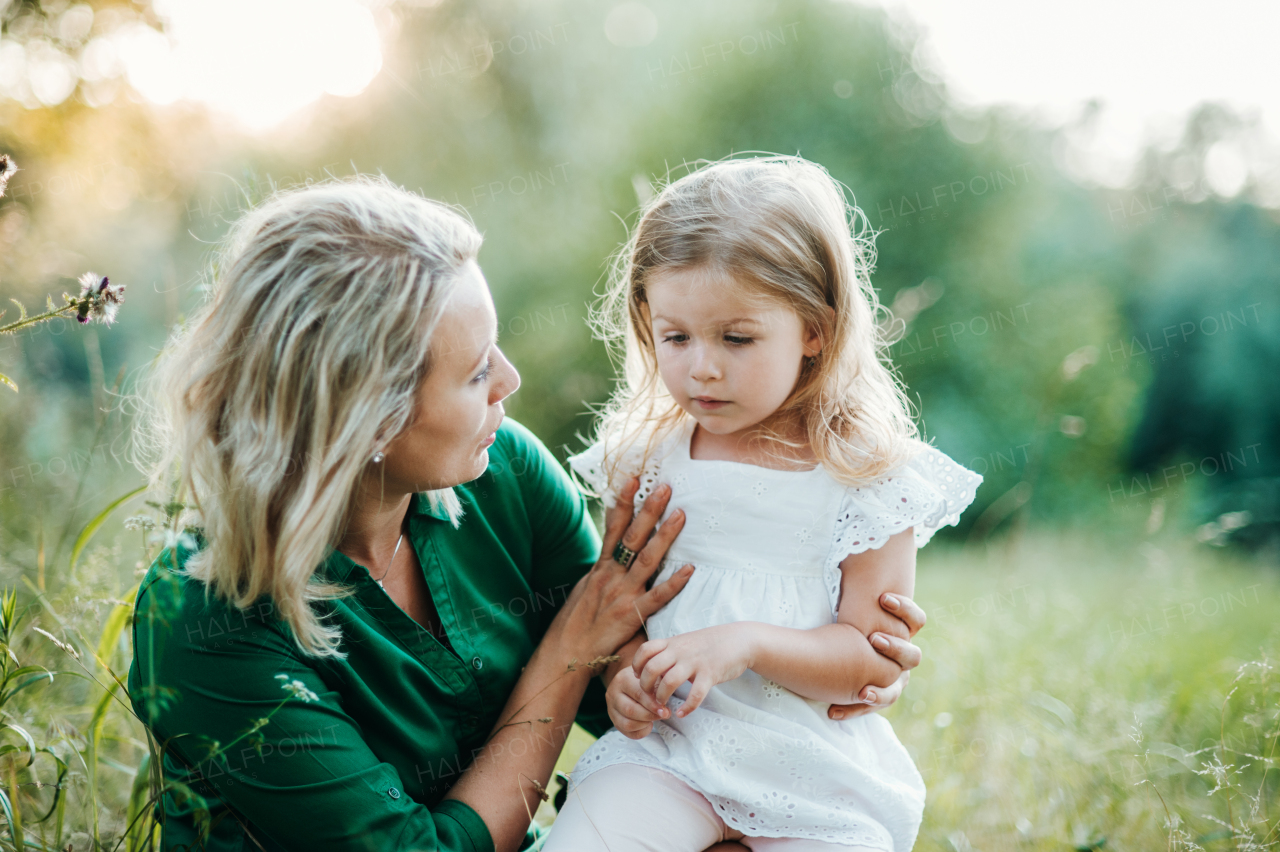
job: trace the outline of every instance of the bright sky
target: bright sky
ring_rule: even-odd
[[[1077,170],[1103,184],[1123,184],[1143,141],[1169,141],[1193,106],[1206,100],[1222,100],[1240,109],[1257,111],[1273,144],[1280,140],[1280,78],[1275,41],[1280,29],[1280,3],[1275,0],[1216,0],[1209,4],[1184,0],[1084,0],[1044,2],[1024,0],[870,0],[890,9],[909,14],[926,29],[932,57],[955,95],[972,104],[1010,103],[1034,109],[1055,125],[1072,120],[1090,98],[1099,98],[1105,106],[1093,139],[1079,139]],[[1228,190],[1242,182],[1246,167],[1256,172],[1274,170],[1278,162],[1257,163],[1257,153],[1226,148],[1210,153],[1210,179],[1217,189]],[[1280,184],[1280,174],[1270,173],[1271,180]]]
[[[324,94],[351,97],[363,91],[382,67],[381,42],[372,12],[363,4],[348,0],[156,0],[156,10],[167,21],[167,37],[141,24],[122,34],[119,55],[123,58],[130,83],[150,101],[163,104],[182,98],[200,99],[235,117],[252,129],[266,129]]]
[[[1060,164],[1081,179],[1118,187],[1126,183],[1144,142],[1171,143],[1191,108],[1206,100],[1220,100],[1260,116],[1267,142],[1262,148],[1235,142],[1217,145],[1208,156],[1208,180],[1220,195],[1234,195],[1251,173],[1273,189],[1265,195],[1280,206],[1280,83],[1274,41],[1280,30],[1280,3],[1275,0],[1217,0],[1209,7],[1184,0],[1054,0],[867,0],[912,17],[925,27],[929,57],[960,101],[977,106],[1006,102],[1028,108],[1052,125],[1071,122],[1090,98],[1100,99],[1104,108],[1091,130],[1073,132]],[[356,96],[374,79],[382,64],[380,37],[371,8],[357,0],[157,0],[157,11],[168,21],[168,37],[140,25],[117,46],[131,83],[148,99],[163,104],[181,98],[202,99],[253,129],[267,129],[323,95]]]

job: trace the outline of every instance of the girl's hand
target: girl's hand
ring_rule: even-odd
[[[659,486],[651,493],[634,519],[634,497],[639,487],[639,479],[632,478],[618,496],[615,506],[608,511],[601,555],[595,566],[576,583],[548,632],[584,664],[599,657],[612,655],[643,626],[643,621],[670,601],[686,585],[694,566],[685,565],[666,581],[646,591],[646,584],[659,570],[662,559],[685,522],[685,514],[677,509],[655,533],[655,527],[670,499],[671,489],[666,485]],[[618,564],[613,555],[619,541],[636,554],[629,567]]]
[[[651,732],[656,719],[669,717],[670,711],[656,702],[654,698],[641,688],[639,679],[630,665],[620,670],[610,682],[606,694],[608,714],[615,727],[627,737],[633,739],[642,739]]]
[[[859,703],[843,705],[831,705],[828,710],[828,717],[835,720],[852,718],[870,712],[877,712],[891,706],[901,695],[910,678],[910,670],[919,665],[922,657],[920,649],[910,642],[898,637],[876,632],[869,637],[874,649],[903,668],[902,676],[893,684],[884,688],[869,686],[861,690]],[[902,621],[909,637],[914,637],[926,622],[927,618],[923,610],[911,599],[903,595],[886,593],[880,597],[881,608]]]
[[[737,678],[750,666],[748,637],[740,634],[746,622],[738,622],[695,630],[668,638],[644,642],[637,651],[632,668],[639,680],[640,688],[664,708],[673,693],[686,681],[693,681],[685,703],[676,712],[677,717],[686,717],[698,707],[713,686]]]

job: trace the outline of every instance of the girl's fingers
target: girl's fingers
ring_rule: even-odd
[[[922,658],[922,653],[920,647],[899,638],[875,631],[869,638],[874,649],[883,656],[894,662],[904,670],[908,670],[918,666]]]
[[[639,676],[640,687],[646,692],[656,696],[658,682],[676,662],[671,654],[660,653],[648,662],[644,667]]]
[[[926,614],[913,599],[897,593],[886,593],[881,595],[880,602],[883,609],[901,619],[908,626],[909,634],[912,638],[925,624],[927,620]]]
[[[658,703],[654,697],[641,689],[638,679],[628,670],[623,670],[618,676],[628,675],[627,679],[620,683],[620,694],[624,695],[635,703],[646,708],[656,718],[666,718],[670,713],[664,705]]]
[[[655,691],[655,696],[658,702],[665,705],[677,689],[691,677],[692,667],[687,664],[676,664],[665,673],[657,683]]]
[[[635,740],[643,739],[652,731],[653,727],[652,723],[637,724],[635,727],[619,728],[622,733],[629,738]]]
[[[636,651],[632,663],[632,670],[639,679],[650,660],[667,648],[666,640],[650,640],[641,644]]]
[[[659,718],[658,714],[653,712],[627,695],[620,694],[614,706],[615,712],[624,719],[628,719],[638,723],[651,722]]]
[[[705,677],[695,678],[692,683],[687,701],[676,711],[676,716],[682,718],[687,716],[699,707],[710,690],[710,678]]]

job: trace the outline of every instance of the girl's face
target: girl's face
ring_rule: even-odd
[[[755,295],[728,276],[698,268],[657,270],[646,281],[649,316],[660,375],[672,397],[705,430],[716,435],[742,437],[777,410],[795,389],[803,359],[821,350],[820,337],[805,328],[796,312],[780,302]]]

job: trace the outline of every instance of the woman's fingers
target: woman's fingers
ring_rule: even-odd
[[[640,550],[629,568],[630,575],[635,583],[642,586],[659,570],[664,556],[685,523],[686,516],[682,510],[676,509]]]
[[[922,653],[919,647],[905,640],[884,633],[874,632],[869,638],[874,649],[883,656],[891,660],[903,669],[908,670],[918,666],[922,658]]]
[[[925,625],[927,618],[925,612],[910,598],[900,594],[890,593],[881,594],[880,603],[883,609],[901,619],[908,626],[909,634],[912,638]]]
[[[644,549],[666,507],[671,495],[670,485],[662,484],[647,496],[639,512],[630,524],[622,537],[622,543],[631,550],[638,553]]]
[[[614,506],[607,511],[605,521],[605,532],[603,540],[602,562],[607,558],[612,556],[613,551],[627,529],[632,520],[634,513],[634,497],[639,487],[639,479],[633,476],[623,487],[618,494]]]
[[[836,720],[853,718],[868,712],[876,712],[890,706],[900,698],[910,678],[910,671],[904,671],[895,683],[883,688],[870,686],[863,689],[859,696],[861,703],[841,705],[832,704],[828,710],[829,718]]]
[[[685,586],[693,575],[695,569],[693,565],[687,564],[676,571],[665,581],[657,585],[637,600],[637,606],[642,614],[646,619],[673,599]]]

